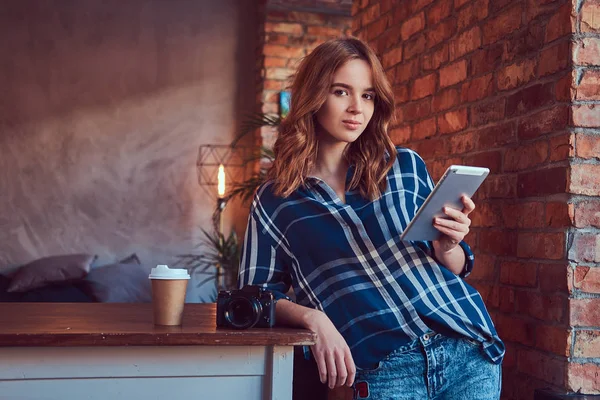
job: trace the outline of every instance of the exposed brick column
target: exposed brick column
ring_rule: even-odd
[[[317,46],[329,39],[351,34],[350,0],[328,1],[295,1],[269,0],[266,5],[266,14],[263,29],[264,44],[261,55],[262,60],[260,80],[263,88],[257,100],[261,106],[261,112],[269,114],[279,114],[279,93],[287,88],[291,82],[289,78],[295,71],[300,60]],[[276,139],[276,130],[265,127],[260,131],[260,139],[265,147],[271,147]]]
[[[571,357],[567,373],[567,389],[584,393],[600,393],[600,205],[600,19],[600,0],[573,1],[572,12],[575,29],[572,49],[573,61],[573,72],[569,93],[572,104],[572,118],[573,146],[568,189],[572,196],[569,206],[571,227],[569,234],[568,258],[570,267],[569,283],[570,297],[570,325],[572,329],[572,340]]]
[[[480,291],[508,348],[504,366],[504,399],[532,399],[535,388],[548,387],[565,392],[600,393],[600,238],[600,170],[599,19],[599,0],[420,0],[399,2],[387,0],[356,0],[353,9],[353,32],[368,41],[378,52],[388,76],[392,79],[398,108],[397,121],[391,132],[394,142],[411,147],[422,155],[437,180],[450,163],[487,166],[492,173],[475,197],[479,209],[473,214],[472,232],[467,239],[477,254],[477,266],[468,281]]]

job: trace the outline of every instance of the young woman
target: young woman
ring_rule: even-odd
[[[479,294],[461,279],[471,272],[474,257],[463,239],[469,231],[469,215],[476,206],[465,196],[463,210],[445,209],[448,219],[437,219],[432,223],[443,234],[440,240],[429,242],[402,242],[399,237],[434,186],[422,159],[411,150],[394,146],[387,133],[394,109],[392,91],[377,57],[366,44],[355,38],[343,38],[323,43],[302,61],[293,83],[290,113],[282,123],[274,149],[276,157],[267,182],[259,188],[253,202],[246,233],[239,277],[240,287],[248,284],[259,285],[273,291],[277,297],[276,316],[278,324],[303,327],[316,332],[318,341],[311,349],[321,380],[331,388],[342,385],[355,386],[355,398],[390,399],[498,399],[500,391],[500,364],[504,354],[504,348]],[[295,294],[295,302],[285,295],[291,284]]]

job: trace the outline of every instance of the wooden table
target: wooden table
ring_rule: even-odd
[[[216,304],[186,304],[181,327],[161,327],[153,325],[151,304],[81,303],[0,303],[0,400],[11,399],[45,400],[156,399],[291,399],[292,387],[293,346],[314,344],[315,334],[306,330],[280,328],[266,329],[235,330],[215,329]]]

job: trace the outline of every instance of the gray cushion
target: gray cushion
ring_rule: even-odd
[[[70,255],[64,255],[47,257],[35,260],[19,268],[12,278],[7,292],[24,292],[53,284],[73,282],[84,278],[90,270],[91,263],[95,260],[95,255],[85,254],[74,254]]]

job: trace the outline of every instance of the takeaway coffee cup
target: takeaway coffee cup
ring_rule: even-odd
[[[191,278],[186,269],[171,269],[166,265],[157,265],[151,272],[149,276],[152,286],[152,297],[154,321],[155,325],[181,325],[186,292],[188,281]]]

